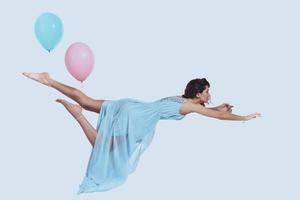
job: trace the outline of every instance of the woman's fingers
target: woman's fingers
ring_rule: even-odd
[[[253,113],[247,116],[248,121],[249,120],[257,117],[261,117],[261,113],[256,112],[254,113]]]
[[[255,113],[257,117],[261,117],[262,116],[261,113],[257,113],[259,112]]]

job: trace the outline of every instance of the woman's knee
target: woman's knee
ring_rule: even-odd
[[[89,98],[85,98],[87,99],[83,99],[81,100],[81,104],[80,104],[84,109],[98,113],[99,113],[101,106],[104,101],[105,100],[97,100]]]

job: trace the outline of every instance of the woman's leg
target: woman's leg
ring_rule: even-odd
[[[97,134],[96,130],[89,122],[84,116],[82,113],[82,109],[80,105],[76,105],[69,102],[65,100],[61,99],[57,99],[56,101],[62,104],[71,114],[77,121],[82,128],[87,138],[92,146],[94,146]]]
[[[91,98],[86,95],[81,91],[77,89],[64,84],[57,81],[51,78],[49,74],[45,72],[41,73],[23,73],[25,76],[55,89],[72,99],[78,103],[83,108],[87,110],[99,113],[101,106],[104,101],[105,100],[96,100]]]
[[[96,140],[97,134],[101,134],[102,133],[97,133],[97,131],[82,114],[82,108],[78,105],[73,104],[65,100],[61,99],[57,99],[56,101],[62,104],[71,114],[77,121],[79,123],[83,130],[91,145],[94,147],[95,142]],[[126,142],[125,140],[127,139],[128,141],[128,135],[124,135],[126,136],[112,136],[112,137],[110,141],[110,151],[112,151],[115,147],[116,146],[122,142]]]
[[[53,88],[57,90],[75,101],[83,108],[86,110],[92,111],[98,113],[99,113],[101,106],[104,101],[105,100],[96,100],[86,95],[81,91],[80,90],[69,86],[52,79],[51,86]]]

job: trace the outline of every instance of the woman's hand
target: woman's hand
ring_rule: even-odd
[[[233,106],[227,103],[225,103],[221,104],[221,105],[216,107],[216,110],[223,112],[227,112],[232,113],[232,110]]]
[[[245,121],[247,121],[257,117],[261,117],[261,113],[256,112],[254,113],[253,113],[249,115],[245,116]]]

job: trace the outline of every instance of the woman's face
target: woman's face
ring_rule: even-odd
[[[207,85],[206,88],[202,93],[197,93],[200,95],[198,96],[200,101],[203,103],[208,103],[208,101],[209,101],[211,96],[209,92],[209,88]]]

